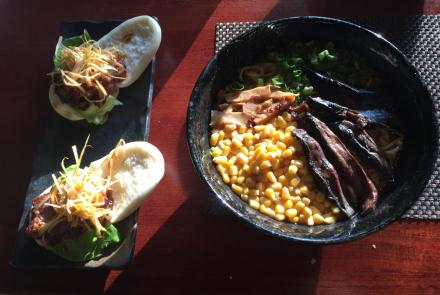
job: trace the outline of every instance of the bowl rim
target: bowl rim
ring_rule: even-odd
[[[217,199],[236,216],[243,221],[262,232],[288,241],[323,245],[344,243],[357,240],[380,230],[389,225],[404,214],[417,200],[425,189],[430,180],[434,170],[437,157],[439,150],[439,138],[438,121],[436,117],[436,111],[433,99],[424,81],[415,67],[402,52],[402,51],[380,34],[352,22],[335,18],[318,16],[296,16],[273,20],[263,21],[244,33],[236,37],[227,44],[212,57],[202,71],[197,80],[193,88],[188,105],[187,111],[186,130],[187,143],[192,161],[200,177]],[[208,78],[209,69],[214,66],[220,56],[236,43],[263,28],[286,22],[314,22],[328,24],[336,24],[352,28],[377,39],[403,62],[410,71],[412,78],[418,80],[423,91],[428,99],[429,107],[433,110],[429,119],[434,137],[432,148],[432,153],[427,156],[429,165],[425,170],[422,182],[418,185],[412,198],[407,201],[406,206],[397,207],[388,217],[366,230],[358,232],[354,235],[350,235],[327,238],[303,237],[292,235],[284,234],[252,222],[248,217],[240,212],[220,196],[204,173],[195,151],[195,143],[196,139],[191,138],[191,126],[194,122],[193,109],[193,101],[197,95],[197,90]]]

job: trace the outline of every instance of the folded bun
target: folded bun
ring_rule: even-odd
[[[55,90],[55,86],[51,83],[49,90],[49,100],[51,105],[56,112],[63,117],[70,120],[75,121],[81,120],[84,119],[76,114],[74,110],[71,106],[67,104],[62,102],[60,98],[56,93]]]
[[[149,16],[143,15],[125,21],[107,34],[97,41],[98,45],[102,48],[116,47],[118,49],[126,53],[124,60],[124,63],[126,67],[127,75],[126,79],[118,85],[120,88],[127,87],[137,80],[147,67],[158,50],[161,40],[161,30],[159,25],[155,19]]]
[[[146,142],[141,141],[137,142],[131,142],[117,148],[113,154],[112,180],[116,181],[111,187],[112,191],[113,205],[111,216],[111,223],[116,223],[122,220],[138,209],[142,202],[151,192],[163,177],[164,173],[164,159],[160,151],[154,146]],[[104,178],[108,176],[110,172],[110,166],[111,152],[109,155],[96,161],[91,163],[90,168],[93,169]]]

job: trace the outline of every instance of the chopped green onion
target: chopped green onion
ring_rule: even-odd
[[[226,86],[226,90],[229,92],[234,91],[238,91],[243,90],[245,89],[245,85],[242,83],[235,81],[233,81],[233,82],[229,84]]]
[[[279,86],[285,84],[283,78],[279,75],[275,76],[271,79],[272,84],[276,86]]]
[[[302,75],[302,71],[300,70],[296,70],[292,71],[293,76],[296,78],[300,77]]]
[[[302,94],[307,96],[312,94],[314,90],[313,86],[305,86],[302,90]]]

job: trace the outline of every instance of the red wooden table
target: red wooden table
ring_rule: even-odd
[[[307,0],[301,1],[183,1],[103,1],[98,4],[87,1],[27,1],[0,0],[0,54],[1,90],[3,106],[0,110],[2,152],[0,156],[1,171],[0,258],[0,293],[95,293],[154,294],[195,293],[210,294],[214,293],[335,294],[440,294],[440,254],[437,248],[440,241],[440,225],[436,222],[398,221],[380,232],[358,241],[342,245],[328,246],[301,245],[279,240],[256,231],[233,217],[210,216],[206,213],[207,191],[193,168],[186,145],[185,125],[187,104],[193,85],[204,66],[213,54],[215,26],[216,22],[266,20],[295,15],[315,15],[336,16],[440,14],[440,1],[389,1],[385,0],[341,1]],[[25,192],[30,175],[33,153],[36,146],[43,101],[47,97],[48,81],[45,75],[51,68],[51,60],[59,26],[64,20],[96,20],[123,19],[142,14],[156,15],[160,20],[163,31],[163,40],[158,55],[150,141],[161,149],[167,162],[165,178],[141,208],[134,263],[125,271],[16,271],[9,266],[9,258],[22,208]]]

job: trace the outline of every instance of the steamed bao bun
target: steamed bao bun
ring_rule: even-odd
[[[149,195],[162,178],[164,174],[164,159],[160,151],[154,146],[146,142],[141,141],[137,142],[131,142],[117,148],[113,158],[113,174],[112,181],[118,181],[111,186],[113,193],[113,207],[111,215],[111,223],[116,223],[121,221],[127,217],[137,209],[145,198]],[[110,153],[104,157],[91,163],[89,168],[102,177],[106,179],[109,174]]]
[[[148,66],[155,55],[161,42],[161,28],[155,19],[149,16],[143,15],[125,21],[101,38],[97,43],[101,48],[107,48],[114,47],[126,53],[124,61],[127,77],[117,86],[121,88],[127,87],[136,81]],[[72,107],[68,104],[63,102],[60,97],[56,94],[54,85],[52,84],[49,89],[49,100],[55,111],[66,119],[74,121],[83,120],[84,118],[76,114]],[[118,97],[118,90],[111,95]],[[62,40],[61,36],[56,47],[58,47]]]
[[[149,16],[144,15],[132,18],[122,23],[100,39],[97,43],[101,48],[115,47],[120,50],[126,53],[124,61],[127,73],[127,78],[118,86],[121,88],[127,87],[137,80],[150,63],[157,51],[161,42],[161,30],[159,25],[156,20]]]

